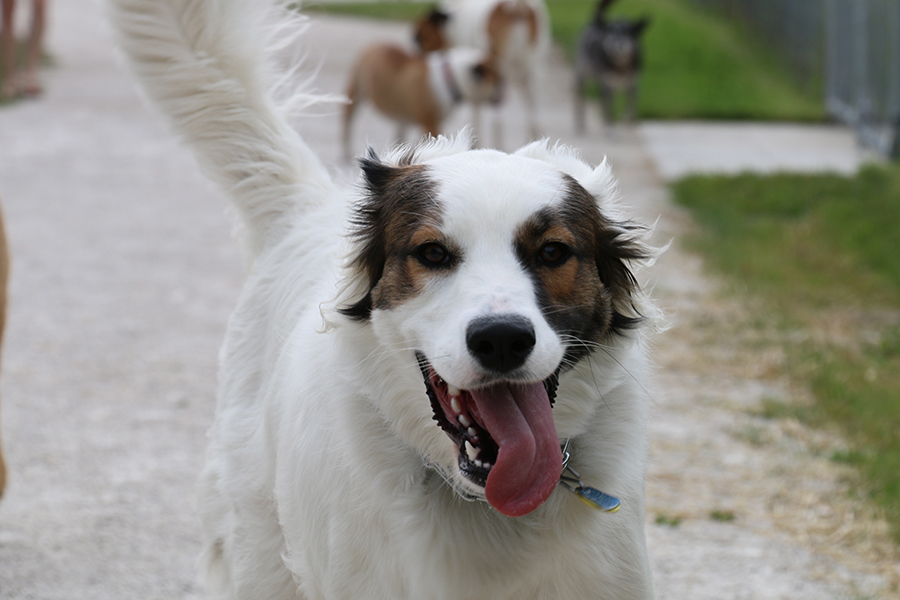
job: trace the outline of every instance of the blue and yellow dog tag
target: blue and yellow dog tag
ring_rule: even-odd
[[[619,510],[621,503],[619,499],[594,488],[586,486],[579,486],[572,490],[579,498],[583,502],[592,508],[606,512],[614,513]]]
[[[592,508],[606,512],[613,513],[617,512],[621,505],[620,500],[595,488],[584,485],[579,473],[567,464],[570,457],[568,450],[568,441],[563,451],[564,455],[562,469],[559,484],[569,491],[576,495],[581,501]]]

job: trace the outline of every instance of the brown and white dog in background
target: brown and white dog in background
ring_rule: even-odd
[[[397,139],[403,142],[407,125],[418,125],[424,133],[436,136],[442,132],[441,123],[460,102],[468,102],[474,105],[494,100],[498,96],[501,85],[497,71],[482,51],[466,47],[461,47],[419,55],[392,44],[380,44],[367,48],[359,58],[353,70],[347,92],[349,101],[344,110],[343,129],[343,144],[344,158],[349,161],[351,157],[351,130],[356,109],[362,101],[369,100],[381,114],[397,122],[399,126]]]
[[[543,0],[446,0],[442,5],[418,21],[415,27],[414,38],[424,52],[465,45],[476,47],[486,51],[497,66],[503,80],[518,89],[524,103],[528,133],[533,138],[541,137],[537,122],[534,87],[542,59],[549,44],[549,20]],[[501,148],[503,135],[500,119],[494,121],[494,145]],[[473,119],[477,125],[478,117],[477,112]]]

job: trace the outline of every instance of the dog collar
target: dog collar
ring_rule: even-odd
[[[563,461],[559,485],[575,495],[584,503],[591,508],[605,512],[614,513],[618,511],[621,505],[620,500],[597,489],[585,485],[581,478],[580,474],[569,465],[570,454],[568,450],[569,440],[567,439],[563,449]]]

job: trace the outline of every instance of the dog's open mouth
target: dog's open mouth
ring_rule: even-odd
[[[438,424],[459,447],[459,467],[462,474],[472,482],[485,488],[486,499],[496,509],[506,516],[522,516],[535,510],[551,495],[559,480],[562,462],[561,450],[552,415],[552,405],[558,381],[555,375],[542,382],[528,384],[503,382],[472,390],[459,390],[449,385],[423,360],[421,364],[426,386]]]

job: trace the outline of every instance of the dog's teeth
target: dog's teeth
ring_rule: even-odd
[[[492,465],[488,462],[483,462],[481,466],[485,469],[490,469]]]
[[[480,452],[480,448],[475,447],[466,439],[465,445],[465,449],[468,456],[470,460],[475,461]]]
[[[448,394],[452,397],[456,397],[460,395],[460,390],[454,386],[448,384],[447,388]]]
[[[472,423],[471,422],[469,418],[465,415],[464,414],[460,414],[458,418],[459,423],[464,427],[470,427]]]
[[[468,427],[467,432],[468,435],[473,438],[477,436],[477,431],[472,427]]]
[[[458,414],[462,412],[458,397],[452,396],[451,399],[451,407],[454,412],[454,413]]]
[[[481,468],[483,465],[482,461],[476,459],[472,462],[474,462],[475,466]]]

